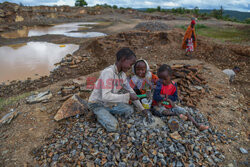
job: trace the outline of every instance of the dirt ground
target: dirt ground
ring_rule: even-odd
[[[203,99],[197,108],[208,117],[212,126],[219,130],[225,130],[227,135],[231,137],[239,136],[229,145],[216,145],[224,154],[226,156],[225,165],[231,163],[234,159],[239,162],[247,160],[247,156],[243,156],[239,151],[239,147],[247,148],[249,141],[248,136],[249,132],[248,128],[248,119],[247,121],[248,114],[245,107],[239,103],[239,99],[243,99],[243,95],[230,87],[228,81],[228,77],[224,75],[221,71],[213,65],[194,59],[192,60],[173,60],[166,63],[171,64],[184,64],[197,65],[201,64],[205,67],[203,75],[207,79],[210,92],[207,97]],[[56,94],[58,93],[63,85],[67,83],[71,83],[72,79],[54,84],[42,89],[38,90],[39,91],[51,90],[53,97],[48,103],[26,104],[24,100],[20,101],[20,106],[15,109],[21,112],[19,116],[9,125],[4,126],[0,129],[1,133],[1,149],[2,153],[1,160],[2,164],[9,166],[20,166],[28,164],[33,166],[35,163],[32,156],[32,149],[42,145],[46,137],[50,136],[53,132],[53,129],[60,125],[52,119],[53,117],[63,102],[60,101],[61,95]],[[222,100],[215,97],[216,95],[222,96]],[[87,93],[83,97],[88,97]],[[232,105],[237,104],[239,105]]]
[[[248,154],[244,155],[240,153],[239,148],[242,147],[248,150],[250,133],[248,128],[249,126],[249,92],[250,88],[249,79],[249,51],[249,46],[240,46],[236,44],[221,44],[204,37],[198,37],[198,47],[191,58],[184,56],[184,52],[180,47],[181,42],[184,31],[175,27],[178,25],[188,24],[188,19],[180,20],[172,20],[162,21],[170,26],[171,30],[160,32],[151,33],[147,32],[137,32],[132,30],[136,24],[145,20],[126,17],[120,18],[111,15],[104,19],[113,22],[111,26],[97,28],[98,31],[110,34],[110,36],[92,39],[78,39],[61,36],[48,36],[14,39],[6,39],[0,38],[0,45],[33,41],[45,41],[59,43],[73,43],[81,45],[80,49],[73,54],[78,55],[88,52],[92,54],[91,60],[80,65],[79,70],[71,71],[76,75],[66,76],[67,80],[61,81],[37,90],[39,92],[50,89],[54,97],[48,103],[26,104],[25,99],[21,99],[18,106],[14,104],[5,107],[0,113],[1,118],[13,107],[20,112],[17,118],[13,120],[10,124],[0,127],[0,166],[35,166],[36,162],[33,160],[32,149],[42,145],[46,137],[50,136],[55,128],[61,125],[52,118],[63,103],[61,95],[57,94],[65,83],[71,82],[73,77],[91,73],[102,69],[106,66],[113,63],[115,58],[114,55],[118,48],[124,46],[128,46],[134,50],[138,58],[143,58],[149,61],[151,67],[164,63],[171,64],[187,64],[194,65],[203,64],[205,68],[202,75],[207,79],[210,93],[201,101],[197,107],[201,112],[207,116],[212,126],[224,131],[229,136],[235,137],[235,139],[230,145],[215,145],[222,151],[226,157],[223,166],[233,163],[235,159],[240,167],[240,162],[249,161]],[[229,85],[228,78],[221,71],[226,68],[231,68],[235,65],[242,67],[242,72],[237,76],[236,81],[233,85]],[[211,21],[201,21],[202,24],[212,24],[218,26],[228,26],[228,22]],[[87,98],[90,93],[87,93],[81,96]],[[237,26],[234,22],[230,24]],[[86,67],[91,69],[85,71]],[[240,51],[236,48],[243,48]]]

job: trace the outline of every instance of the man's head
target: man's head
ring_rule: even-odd
[[[172,73],[173,73],[172,69],[169,65],[165,64],[164,64],[162,65],[161,65],[157,72],[158,77],[162,80],[164,85],[169,85],[171,82]]]
[[[116,53],[117,62],[119,65],[121,69],[121,71],[126,72],[127,72],[136,61],[136,56],[133,51],[126,47],[125,47],[121,49]]]
[[[235,73],[239,73],[240,72],[240,68],[236,66],[233,68],[233,70]]]
[[[145,77],[147,69],[147,65],[146,64],[143,60],[140,60],[136,62],[134,66],[135,74],[140,77],[143,78]]]

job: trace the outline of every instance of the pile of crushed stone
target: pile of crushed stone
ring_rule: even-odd
[[[137,30],[150,31],[161,31],[168,30],[168,26],[164,23],[157,21],[153,21],[155,22],[142,22],[138,24],[133,28]]]
[[[159,125],[151,126],[145,124],[143,117],[139,113],[135,113],[128,119],[118,116],[120,126],[118,132],[114,133],[109,133],[104,130],[99,123],[95,121],[91,122],[86,121],[84,116],[71,118],[66,121],[62,122],[59,128],[55,130],[51,137],[47,138],[44,145],[32,151],[34,158],[39,165],[46,166],[103,166],[107,167],[116,166],[122,167],[131,166],[170,166],[183,167],[187,165],[191,167],[196,166],[215,166],[222,163],[225,157],[221,151],[216,147],[216,143],[227,143],[231,140],[222,133],[212,128],[201,132],[189,121],[182,121],[177,116],[173,118],[179,121],[180,129],[172,133],[167,122],[174,117],[156,117],[161,120]],[[209,125],[207,119],[197,110],[190,108],[186,108],[193,117],[200,123]]]

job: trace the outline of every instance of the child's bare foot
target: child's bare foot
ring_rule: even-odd
[[[197,128],[201,131],[203,131],[208,129],[209,127],[210,126],[201,125]]]
[[[187,119],[187,116],[183,115],[184,114],[180,114],[179,117],[184,121],[188,120]]]

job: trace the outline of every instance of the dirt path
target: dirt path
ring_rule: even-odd
[[[25,103],[25,99],[22,99],[20,102],[21,105],[15,109],[20,112],[17,118],[9,125],[4,126],[0,128],[1,134],[0,140],[1,142],[0,148],[2,155],[0,161],[3,166],[23,166],[27,162],[32,164],[33,158],[32,160],[31,152],[32,148],[39,146],[43,143],[45,138],[50,134],[53,133],[53,129],[59,125],[53,120],[53,116],[55,112],[61,104],[56,98],[53,98],[51,102],[43,104],[37,104],[29,105]],[[49,86],[38,91],[50,89],[55,97],[57,92],[59,82],[57,84]],[[2,116],[5,113],[1,113]]]

